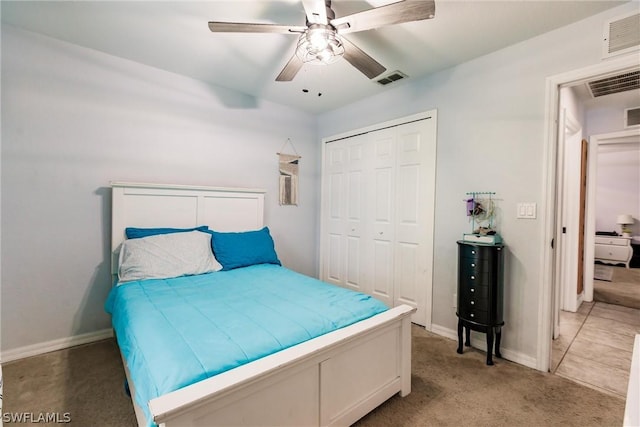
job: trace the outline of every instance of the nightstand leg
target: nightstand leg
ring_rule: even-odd
[[[501,358],[502,358],[500,351],[501,335],[501,327],[497,327],[496,330],[495,350],[495,353],[496,357]]]
[[[468,326],[465,331],[465,346],[469,347],[470,345],[471,347],[470,340],[470,329]]]
[[[494,364],[492,360],[492,353],[494,341],[494,335],[493,328],[489,327],[486,334],[487,336],[487,357],[486,364],[488,365],[492,365]]]
[[[458,333],[458,346],[457,353],[462,354],[463,354],[463,321],[459,318],[457,331]]]

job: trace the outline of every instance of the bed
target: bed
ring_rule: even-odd
[[[278,265],[278,262],[243,266],[227,271],[198,274],[172,279],[131,280],[117,286],[112,294],[144,295],[146,305],[162,310],[162,298],[191,300],[198,317],[207,318],[237,304],[245,317],[252,314],[252,327],[234,322],[225,326],[220,317],[204,329],[218,329],[221,335],[234,328],[241,330],[261,329],[262,324],[293,323],[303,325],[303,319],[293,312],[309,312],[320,303],[319,297],[306,293],[317,287],[324,294],[329,294],[329,304],[312,315],[311,325],[299,326],[296,338],[282,337],[271,330],[245,339],[240,362],[226,363],[228,368],[204,369],[192,379],[179,379],[179,386],[163,384],[165,371],[173,378],[172,370],[157,367],[176,365],[174,371],[180,373],[203,359],[214,358],[233,351],[208,352],[207,338],[201,339],[197,328],[200,321],[179,313],[178,321],[167,321],[177,326],[178,331],[170,332],[165,325],[165,313],[159,311],[141,315],[141,309],[122,309],[132,316],[117,316],[124,325],[114,325],[139,426],[260,425],[350,425],[396,393],[404,396],[411,392],[411,315],[415,309],[408,306],[381,309],[374,299],[361,313],[346,302],[351,298],[369,299],[369,297],[317,281]],[[127,227],[171,227],[187,229],[205,225],[221,235],[252,234],[264,230],[264,190],[194,186],[145,184],[112,182],[112,272],[116,279]],[[147,401],[136,399],[138,385],[140,390],[151,388],[146,384],[137,384],[139,359],[151,359],[152,354],[160,356],[162,362],[150,363],[143,368],[159,379],[158,394]],[[295,294],[299,286],[306,286],[300,293],[303,301],[295,300],[279,314],[271,314],[280,303],[269,296],[285,286],[287,295]],[[190,333],[197,339],[186,347],[200,347],[200,352],[192,360],[176,351],[177,345],[167,345]],[[151,342],[153,350],[135,351],[125,337],[127,327],[138,332],[132,339]],[[272,336],[281,347],[276,352],[262,354],[261,341],[269,341]],[[157,329],[153,334],[142,333],[136,316],[148,320],[146,328]],[[244,308],[244,304],[258,291],[267,293],[254,295],[261,307]],[[149,288],[166,294],[156,300],[151,300]],[[342,319],[341,313],[356,312],[356,320]],[[258,351],[254,355],[245,355],[245,349],[254,345]],[[221,292],[205,296],[203,289]],[[324,331],[324,325],[330,325],[330,332]],[[168,304],[164,310],[175,311]],[[195,231],[184,236],[203,233]]]

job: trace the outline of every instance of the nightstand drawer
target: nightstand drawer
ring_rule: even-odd
[[[595,244],[598,245],[603,245],[624,246],[629,246],[630,242],[629,238],[604,237],[596,237],[595,240]]]
[[[601,259],[614,260],[627,261],[631,252],[631,248],[627,246],[621,246],[605,245],[595,244],[595,259]]]

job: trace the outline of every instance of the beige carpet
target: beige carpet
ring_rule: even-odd
[[[3,401],[3,413],[31,412],[36,414],[44,412],[70,413],[71,425],[82,426],[124,427],[137,425],[130,399],[125,394],[123,390],[124,372],[115,340],[106,340],[91,344],[54,352],[6,364],[2,366],[4,380]],[[21,427],[32,424],[16,424]],[[48,425],[40,423],[32,426]]]
[[[624,403],[622,399],[607,395],[554,375],[542,373],[501,359],[495,359],[496,366],[486,367],[484,353],[466,348],[463,356],[456,353],[457,342],[428,333],[421,328],[414,325],[412,393],[404,398],[395,396],[357,423],[358,426],[616,426],[622,425]],[[116,346],[112,339],[98,343],[52,353],[3,365],[3,372],[5,377],[4,408],[6,412],[45,411],[70,412],[73,426],[134,426],[135,422],[132,406],[122,389],[123,372]]]
[[[611,281],[594,280],[594,301],[624,306],[625,307],[640,309],[640,268],[634,268],[628,269],[624,267],[614,266],[616,267],[610,267],[613,273]]]

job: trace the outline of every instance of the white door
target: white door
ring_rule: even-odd
[[[411,321],[430,328],[432,283],[434,206],[435,200],[436,112],[432,111],[404,123],[396,123],[364,132],[354,131],[355,137],[342,137],[324,145],[322,210],[321,215],[321,278],[329,282],[373,295],[391,307],[405,303],[418,309]]]
[[[412,319],[415,323],[425,325],[430,317],[431,306],[427,307],[427,293],[430,288],[432,273],[433,222],[435,177],[435,139],[431,137],[435,132],[435,121],[422,121],[403,125],[396,128],[397,151],[395,197],[395,238],[394,249],[395,265],[394,288],[394,305],[407,304],[418,308]]]
[[[345,202],[346,172],[346,143],[328,144],[325,153],[325,162],[323,170],[324,178],[323,213],[324,233],[322,237],[323,255],[323,264],[321,270],[321,277],[326,281],[338,285],[345,284],[344,263],[344,227],[346,212]]]
[[[367,200],[369,215],[367,221],[368,234],[366,251],[370,254],[371,263],[369,263],[370,284],[372,289],[371,294],[384,302],[390,307],[394,307],[394,223],[395,175],[396,149],[396,128],[375,131],[368,134],[372,155],[371,171],[369,175],[370,191]]]
[[[362,239],[362,223],[365,212],[364,200],[365,202],[366,164],[365,152],[367,148],[366,139],[362,135],[345,140],[347,161],[346,168],[346,187],[344,204],[345,208],[344,238],[345,250],[345,285],[350,288],[362,292],[370,292],[370,288],[365,288],[366,280],[364,269],[366,262]]]
[[[364,280],[363,273],[363,267],[365,260],[362,243],[362,216],[365,211],[364,200],[365,168],[365,140],[361,137],[354,137],[331,144],[327,147],[325,155],[324,178],[327,191],[323,198],[324,210],[326,214],[326,239],[324,243],[324,264],[322,270],[322,275],[325,280],[331,283],[347,287],[360,292],[371,292],[363,287]]]
[[[559,172],[559,178],[563,184],[558,196],[561,202],[559,215],[561,228],[559,232],[560,239],[558,249],[560,259],[556,265],[561,291],[560,299],[562,310],[576,312],[583,296],[577,294],[578,267],[579,227],[580,177],[582,131],[580,122],[568,111],[564,108],[559,120],[559,149],[563,152],[558,155],[562,168]]]

